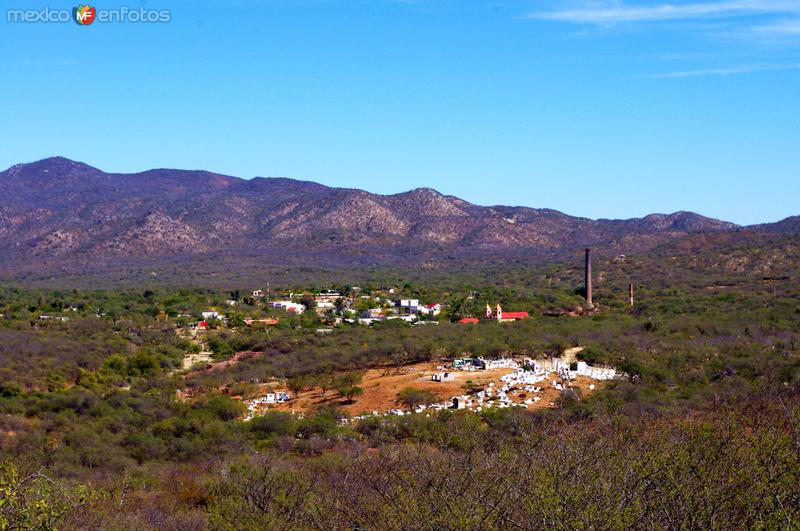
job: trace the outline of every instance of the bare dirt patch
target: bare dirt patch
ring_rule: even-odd
[[[487,388],[492,382],[496,388],[503,386],[500,377],[513,371],[512,369],[492,369],[476,371],[453,371],[454,381],[442,382],[431,381],[431,374],[438,372],[436,363],[420,363],[399,368],[380,368],[367,370],[363,375],[362,387],[365,392],[351,403],[330,389],[324,397],[321,388],[310,389],[302,392],[291,400],[287,402],[266,407],[273,409],[298,413],[310,411],[325,406],[336,406],[351,414],[369,413],[373,412],[384,413],[401,406],[396,399],[398,393],[408,387],[430,391],[436,395],[442,403],[454,396],[466,394],[464,386],[470,379],[477,389]],[[508,393],[512,402],[521,403],[527,398],[540,397],[540,401],[527,405],[528,409],[550,408],[559,398],[561,392],[550,385],[552,380],[559,380],[554,373],[553,378],[536,385],[542,388],[539,393],[526,393],[519,391],[515,394]],[[584,377],[579,377],[570,383],[572,388],[579,389],[584,398],[595,391],[588,388],[593,384],[597,390],[603,383]]]

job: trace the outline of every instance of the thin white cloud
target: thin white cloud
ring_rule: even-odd
[[[800,12],[800,0],[729,0],[724,1],[682,4],[664,4],[647,6],[637,5],[626,5],[618,3],[609,4],[605,7],[598,7],[594,4],[583,8],[528,13],[527,18],[583,24],[605,25],[635,22],[647,22],[732,17],[766,14],[792,13]]]
[[[755,33],[766,36],[800,36],[800,19],[795,19],[762,26],[755,27],[752,31]]]
[[[644,76],[643,77],[647,79],[666,79],[683,78],[707,76],[729,76],[747,74],[756,72],[767,71],[800,70],[800,65],[796,64],[780,65],[771,64],[773,65],[747,65],[724,68],[692,70],[661,73]]]

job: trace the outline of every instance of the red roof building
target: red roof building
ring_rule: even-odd
[[[499,320],[503,321],[508,320],[518,320],[528,318],[530,317],[528,312],[502,312]]]
[[[477,318],[473,317],[466,317],[458,321],[458,323],[463,324],[479,323],[481,321]]]
[[[435,316],[440,314],[442,306],[440,303],[432,303],[424,306],[424,310],[420,308],[420,313],[429,314]]]
[[[503,311],[501,306],[498,303],[495,310],[492,310],[491,306],[487,304],[484,317],[488,320],[495,320],[499,322],[511,322],[529,318],[528,312],[509,312]]]

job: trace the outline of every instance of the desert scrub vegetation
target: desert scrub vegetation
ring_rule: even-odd
[[[800,287],[796,279],[709,269],[711,258],[702,249],[690,258],[667,254],[598,262],[597,316],[549,317],[541,313],[553,309],[568,311],[580,304],[580,269],[557,263],[492,275],[472,269],[437,278],[385,273],[380,282],[362,282],[362,293],[371,296],[394,284],[406,295],[444,303],[439,325],[366,327],[344,324],[325,334],[315,333],[325,322],[312,311],[298,317],[279,314],[246,298],[231,312],[229,325],[215,321],[201,344],[178,332],[209,308],[224,309],[232,290],[151,288],[138,290],[97,291],[0,288],[0,462],[6,463],[3,486],[18,484],[14,525],[84,529],[443,528],[796,528],[798,524],[798,406],[800,399]],[[581,360],[614,366],[628,375],[586,397],[565,393],[552,408],[539,411],[492,410],[348,419],[342,411],[328,406],[303,416],[275,411],[242,423],[243,404],[220,391],[251,397],[260,381],[283,381],[294,391],[317,385],[347,398],[362,386],[355,376],[376,366],[392,370],[413,362],[443,360],[464,355],[547,357],[579,344]],[[491,322],[469,327],[451,322],[460,316],[479,314],[487,300],[534,316],[506,327]],[[244,350],[259,354],[218,370],[180,372],[183,355],[205,349],[223,361]],[[269,328],[243,327],[242,318],[278,317],[281,324]],[[396,398],[410,406],[431,399],[410,388]],[[636,306],[626,304],[625,291],[630,280],[637,282]],[[197,399],[180,399],[178,389],[192,389]],[[305,294],[320,286],[285,286]]]

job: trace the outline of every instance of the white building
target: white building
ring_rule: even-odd
[[[361,318],[366,319],[371,319],[375,320],[382,319],[384,315],[384,311],[380,308],[373,308],[366,310],[361,314]]]
[[[269,307],[281,309],[290,313],[301,314],[305,311],[306,307],[302,304],[289,301],[273,301],[269,302]]]
[[[440,303],[434,303],[432,304],[425,305],[418,308],[418,313],[428,315],[436,316],[440,314],[442,307]]]
[[[342,297],[339,292],[329,290],[327,291],[321,292],[315,296],[315,300],[318,304],[327,302],[332,303],[337,299]]]
[[[411,313],[417,313],[419,309],[420,305],[418,299],[400,299],[394,301],[395,306],[401,308],[405,309]]]

